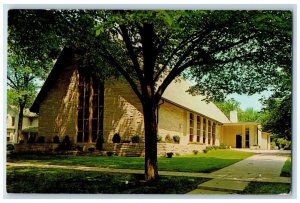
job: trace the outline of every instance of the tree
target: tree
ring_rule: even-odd
[[[240,119],[240,117],[239,113],[241,112],[240,103],[234,99],[232,98],[224,101],[215,101],[214,104],[224,113],[227,118],[230,118],[230,111],[237,111],[238,113],[238,119]]]
[[[189,91],[193,94],[203,94],[209,99],[223,99],[227,94],[235,92],[251,94],[265,90],[272,82],[275,76],[276,68],[291,51],[291,12],[287,11],[165,11],[107,11],[101,10],[95,15],[94,11],[71,11],[67,12],[61,11],[47,11],[57,15],[63,16],[68,20],[59,26],[65,25],[65,32],[71,28],[79,29],[69,33],[74,39],[66,40],[64,46],[72,44],[74,48],[81,50],[84,56],[80,61],[87,61],[91,60],[93,65],[98,72],[109,70],[117,70],[127,81],[141,102],[143,109],[145,128],[145,179],[149,181],[154,180],[158,177],[157,160],[157,125],[156,114],[159,102],[165,90],[173,80],[181,75],[189,79],[193,79],[196,83]],[[81,32],[77,38],[72,35],[82,30],[88,35],[83,38]],[[88,23],[81,27],[75,27],[81,22],[94,22],[93,27]],[[91,35],[90,32],[94,32],[96,36]],[[69,37],[61,35],[65,39]]]
[[[18,143],[22,134],[22,129],[23,117],[24,109],[29,107],[32,103],[36,95],[37,86],[34,81],[42,74],[42,70],[33,63],[35,62],[25,60],[25,58],[10,52],[8,52],[8,72],[7,76],[9,89],[7,90],[8,104],[17,106],[19,111],[18,121],[17,134],[17,141]]]

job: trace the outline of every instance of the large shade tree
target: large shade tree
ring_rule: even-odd
[[[59,30],[57,37],[61,39],[61,47],[70,46],[80,51],[82,66],[92,66],[99,72],[116,73],[115,69],[128,82],[142,104],[145,124],[145,179],[149,181],[158,178],[157,159],[157,118],[156,114],[161,97],[168,86],[173,80],[182,76],[192,80],[196,83],[188,90],[193,94],[203,94],[209,99],[223,99],[226,95],[234,92],[251,94],[265,90],[273,81],[276,76],[276,68],[281,65],[285,58],[291,51],[291,11],[201,11],[197,10],[189,11],[166,11],[162,10],[156,11],[102,11],[46,11],[57,18],[58,22],[50,22]]]

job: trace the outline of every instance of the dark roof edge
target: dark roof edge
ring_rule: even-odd
[[[46,80],[37,96],[34,101],[30,109],[31,112],[39,113],[39,110],[40,104],[44,99],[47,94],[48,90],[50,89],[56,80],[57,79],[57,75],[62,69],[63,68],[75,63],[75,53],[74,49],[68,48],[64,48],[58,58],[56,62]]]

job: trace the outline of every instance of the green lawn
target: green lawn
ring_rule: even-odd
[[[50,169],[27,167],[15,167],[7,166],[7,193],[62,193],[79,194],[88,193],[93,194],[97,193],[110,194],[184,194],[192,190],[196,189],[198,184],[210,180],[205,178],[192,178],[182,177],[160,176],[159,180],[149,183],[142,181],[144,177],[143,175],[122,174],[88,171],[65,169]]]
[[[253,153],[236,151],[234,150],[223,150],[212,150],[205,154],[203,153],[197,155],[185,156],[180,156],[171,158],[159,157],[158,160],[158,166],[159,170],[179,171],[194,172],[211,172],[220,169],[244,159],[254,154]],[[22,155],[20,154],[11,156],[11,161],[18,162],[25,162],[40,163],[55,165],[72,165],[93,166],[115,168],[140,169],[144,169],[144,157],[121,157],[115,156],[111,157],[101,156],[84,156],[62,155]]]
[[[287,177],[291,177],[291,157],[289,157],[286,161],[283,167],[281,172],[281,176]]]
[[[250,183],[241,194],[287,194],[290,192],[291,188],[291,184],[285,183],[273,183],[255,182],[250,182]]]

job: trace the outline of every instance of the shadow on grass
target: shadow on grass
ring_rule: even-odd
[[[85,156],[63,155],[44,155],[40,154],[36,155],[26,154],[18,154],[10,156],[10,161],[15,162],[24,162],[44,164],[55,165],[72,165],[77,166],[100,167],[110,168],[133,169],[137,169],[144,170],[144,157],[120,157],[116,156],[112,157],[94,156]],[[178,157],[168,158],[162,157],[158,158],[158,166],[159,170],[169,171],[188,172],[196,172],[209,173],[223,168],[227,166],[231,165],[252,155],[252,153],[244,153],[228,151],[221,151],[216,150],[215,152],[211,152],[195,156]]]
[[[196,189],[199,184],[208,180],[207,178],[192,178],[182,177],[160,176],[158,180],[153,182],[147,182],[143,181],[144,176],[142,175],[123,174],[87,171],[60,169],[46,169],[27,167],[7,167],[7,193],[60,193],[81,194],[86,193],[95,194],[99,193],[110,194],[184,194],[192,190]]]

